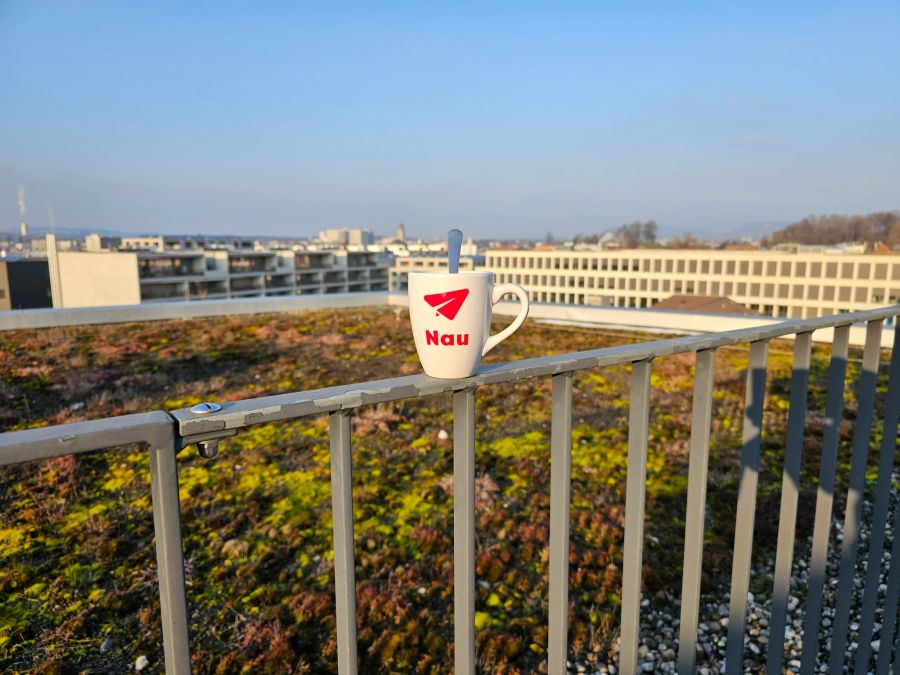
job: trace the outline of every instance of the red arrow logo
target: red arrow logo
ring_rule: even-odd
[[[438,314],[440,314],[451,320],[454,319],[464,302],[469,293],[469,289],[464,288],[459,290],[427,295],[424,296],[424,300],[431,306],[436,308]]]

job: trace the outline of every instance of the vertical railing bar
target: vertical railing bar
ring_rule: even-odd
[[[900,669],[900,629],[894,633],[894,667],[894,674]],[[895,584],[894,589],[894,596],[896,599],[898,590],[899,590]],[[886,646],[886,656],[891,652],[890,648]],[[897,518],[897,523],[900,524],[900,517]],[[885,641],[889,643],[890,639]],[[894,558],[895,561],[898,558]]]
[[[900,331],[895,331],[890,364],[888,389],[884,408],[883,431],[879,459],[879,466],[874,498],[872,522],[868,542],[869,546],[866,579],[864,584],[859,634],[856,641],[859,645],[856,658],[855,674],[864,675],[868,672],[871,639],[873,632],[882,556],[884,548],[885,534],[888,513],[897,436],[898,414],[900,410]],[[889,644],[881,643],[889,650]],[[882,621],[888,621],[886,615]]]
[[[633,673],[637,671],[642,571],[642,554],[644,535],[644,523],[649,415],[651,360],[632,362],[626,490],[625,533],[623,564],[620,658],[619,673]]]
[[[178,675],[191,673],[190,649],[188,629],[178,478],[176,456],[178,451],[173,422],[149,444],[151,495],[156,547],[165,667],[165,672]]]
[[[851,605],[853,595],[859,532],[863,504],[876,389],[876,383],[881,351],[882,320],[867,322],[862,369],[857,391],[857,409],[854,431],[851,467],[844,521],[840,568],[829,662],[829,672],[841,672],[844,664]]]
[[[453,474],[454,520],[454,613],[455,675],[475,675],[475,463],[475,387],[455,392],[453,396],[454,434]]]
[[[357,671],[357,645],[354,531],[352,501],[352,469],[350,411],[340,410],[329,414],[329,434],[330,438],[334,555],[338,672],[342,675],[355,675]]]
[[[693,394],[686,516],[678,659],[678,674],[689,675],[694,671],[699,610],[703,547],[705,527],[705,511],[714,371],[715,350],[704,350],[697,353]]]
[[[767,673],[782,673],[784,657],[784,629],[786,625],[795,538],[799,493],[801,465],[807,407],[811,353],[811,333],[796,334],[794,349],[791,383],[790,404],[785,441],[785,450],[778,535],[767,663]]]
[[[891,563],[886,585],[883,621],[880,636],[880,645],[876,668],[876,675],[888,675],[891,669],[891,660],[892,652],[897,656],[897,665],[900,665],[900,630],[896,630],[896,618],[898,606],[900,599],[900,564],[894,563],[900,559],[900,509],[897,507],[894,520],[894,533],[891,551]],[[896,443],[896,430],[894,435]],[[895,667],[895,672],[900,669]]]
[[[571,480],[572,404],[573,372],[566,372],[552,376],[551,463],[551,485],[549,587],[548,671],[550,675],[564,675],[566,670],[568,626],[569,523]]]
[[[742,665],[747,608],[747,599],[752,551],[759,463],[767,370],[768,341],[763,340],[750,343],[742,437],[741,470],[737,502],[726,657],[726,673],[743,673]]]
[[[814,522],[813,538],[809,564],[808,588],[802,638],[803,643],[800,674],[811,675],[815,671],[818,652],[818,633],[820,624],[829,541],[840,425],[842,417],[849,337],[849,326],[835,327],[833,338],[826,392],[825,426],[823,436]]]
[[[895,675],[900,669],[900,632],[895,627],[894,648],[893,646],[894,660],[894,671]],[[900,516],[898,516],[895,523],[900,524]],[[895,598],[897,590],[898,590],[895,585]],[[898,513],[900,513],[900,509],[898,509]],[[895,536],[895,540],[899,538]],[[887,652],[890,652],[889,647]]]

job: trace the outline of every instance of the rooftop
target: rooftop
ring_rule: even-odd
[[[226,406],[226,414],[249,405],[238,435],[225,437],[215,458],[203,458],[192,443],[179,457],[179,479],[194,667],[275,670],[306,664],[313,672],[333,669],[341,637],[335,619],[329,478],[335,430],[322,415],[284,421],[288,407],[306,399],[351,405],[356,592],[360,669],[391,669],[448,672],[454,660],[453,559],[454,405],[468,384],[440,383],[425,396],[398,393],[401,381],[355,383],[420,372],[402,308],[378,307],[0,332],[0,361],[3,371],[0,427],[3,431],[154,410],[182,410],[210,398],[220,403],[270,397]],[[704,552],[701,622],[718,622],[732,570],[736,502],[748,432],[739,421],[745,413],[766,421],[755,511],[772,514],[781,504],[785,430],[797,393],[795,359],[810,343],[773,340],[778,329],[763,326],[748,333],[660,342],[647,333],[530,323],[491,354],[474,399],[475,617],[477,656],[481,667],[536,672],[548,658],[547,595],[548,540],[552,535],[550,448],[558,422],[560,390],[571,395],[571,534],[568,657],[594,667],[616,662],[622,603],[631,591],[623,579],[627,461],[634,453],[635,375],[650,354],[658,354],[647,373],[645,565],[643,617],[679,614],[692,430],[701,426],[691,417],[696,349],[715,349],[709,448],[708,537]],[[162,661],[147,452],[134,447],[2,469],[2,553],[0,615],[9,618],[0,656],[4,668],[69,667],[126,670],[141,653],[159,667]],[[798,558],[805,559],[823,438],[826,405],[843,389],[845,422],[835,427],[842,458],[854,441],[853,421],[867,403],[857,396],[863,353],[851,347],[846,376],[835,386],[829,347],[811,345],[805,462],[799,468]],[[758,555],[749,589],[760,598],[773,594],[765,569],[782,530],[775,518],[756,518]],[[759,379],[747,380],[748,357],[758,366],[763,345],[765,402],[756,413],[744,407]],[[866,361],[882,356],[883,366],[871,385],[883,407],[888,358],[871,339]],[[843,464],[837,476],[837,513],[841,513],[849,474]],[[713,667],[725,658],[724,642],[702,660]],[[569,386],[559,389],[560,373],[577,368]],[[746,653],[747,665],[765,663],[763,656]]]

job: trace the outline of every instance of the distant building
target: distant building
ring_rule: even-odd
[[[447,241],[439,241],[427,243],[420,240],[413,242],[407,242],[407,249],[411,255],[419,254],[432,255],[438,255],[442,254],[446,255],[447,251]]]
[[[63,239],[56,242],[57,249],[63,251],[77,250],[81,247],[81,242],[76,240],[71,240]],[[30,247],[31,251],[42,255],[47,252],[47,245],[45,237],[30,240]]]
[[[334,228],[324,230],[319,233],[318,239],[323,243],[344,246],[366,246],[374,242],[374,235],[371,229],[349,228]]]
[[[497,281],[521,284],[534,302],[543,302],[618,307],[648,308],[673,295],[724,296],[749,309],[775,317],[808,318],[879,307],[900,302],[900,255],[875,255],[757,251],[638,249],[588,252],[533,250],[491,250],[486,253],[486,268],[497,273]]]
[[[406,292],[408,288],[408,273],[418,271],[440,271],[449,269],[449,256],[438,256],[416,255],[396,258],[390,270],[390,291]],[[483,261],[470,256],[461,256],[459,265],[461,271],[470,270],[475,270],[477,263]]]
[[[100,234],[89,234],[85,236],[85,250],[89,252],[94,252],[102,250],[102,242]]]
[[[121,247],[122,239],[118,237],[101,236],[100,234],[94,233],[85,236],[84,245],[84,250],[90,252],[95,252],[105,250],[116,249]]]
[[[136,236],[122,237],[120,245],[120,249],[136,250],[161,251],[165,249],[165,237],[161,235],[155,236]]]
[[[259,245],[257,240],[238,237],[194,235],[155,235],[153,236],[138,236],[122,237],[120,242],[114,246],[121,250],[156,251],[192,251],[215,250],[255,250]]]
[[[59,297],[58,307],[78,307],[132,304],[163,301],[218,299],[388,290],[388,264],[376,253],[346,251],[240,250],[143,250],[139,251],[63,252],[57,254]]]
[[[44,259],[0,259],[0,310],[14,310],[52,307],[50,280],[48,261]]]
[[[406,242],[406,235],[405,226],[402,224],[398,224],[396,234],[396,239],[400,242]]]

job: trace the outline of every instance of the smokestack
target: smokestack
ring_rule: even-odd
[[[20,234],[23,239],[28,236],[28,227],[26,221],[26,210],[25,190],[24,186],[19,185],[17,188],[17,198],[21,221],[20,228]]]

